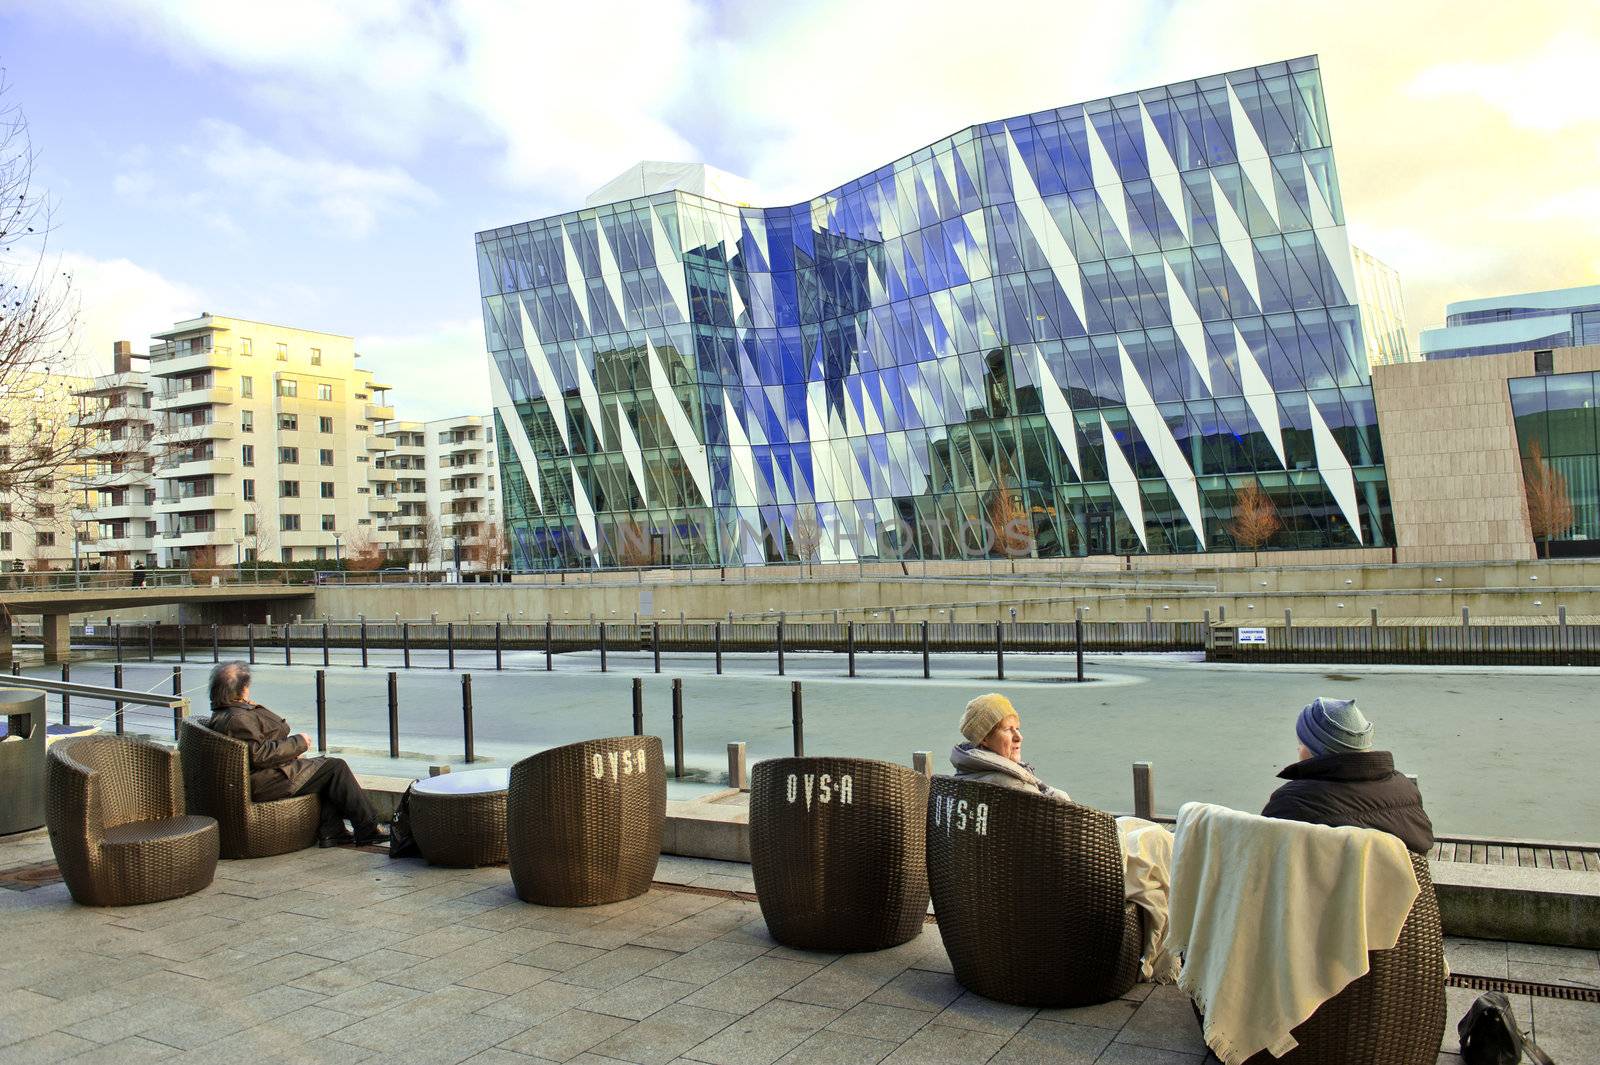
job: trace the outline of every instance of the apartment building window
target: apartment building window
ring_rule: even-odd
[[[322,353],[320,348],[310,348],[310,361],[312,365],[322,365]]]
[[[253,412],[249,410],[241,410],[241,429],[245,432],[253,432]]]
[[[280,530],[288,532],[291,531],[300,531],[300,515],[296,514],[284,514],[280,516]]]
[[[10,532],[0,533],[0,550],[8,551],[12,551],[12,535]]]
[[[328,433],[330,434],[334,432],[334,421],[332,417],[322,415],[319,419],[319,431],[322,433]]]
[[[287,344],[284,342],[277,342],[276,347],[276,357],[277,361],[287,361]]]
[[[9,461],[11,458],[11,449],[9,445],[0,445],[0,461]]]
[[[252,338],[244,337],[239,337],[240,354],[244,356],[249,356],[253,355],[253,343]]]
[[[254,467],[254,446],[246,443],[242,446],[242,465],[248,467]]]
[[[334,482],[325,482],[320,482],[320,492],[321,498],[328,499],[334,498]]]
[[[50,519],[54,517],[56,508],[52,505],[39,505],[36,511],[36,517],[40,519]]]
[[[294,447],[279,447],[279,464],[298,464],[298,448]]]
[[[296,481],[280,481],[279,493],[281,497],[290,498],[298,498],[300,494],[300,482]]]
[[[242,484],[242,498],[246,501],[254,501],[256,497],[255,490],[255,483],[254,479],[243,479]]]
[[[240,394],[241,398],[253,398],[253,378],[250,376],[240,376]]]
[[[0,504],[0,521],[8,521],[12,520],[12,509],[10,504]]]
[[[334,466],[334,453],[332,449],[320,449],[319,456],[321,466]]]
[[[320,401],[333,401],[333,388],[331,384],[318,384],[317,389],[317,399]]]
[[[315,550],[315,560],[320,561],[324,561],[328,559],[327,548],[318,546]]]
[[[279,430],[296,431],[298,428],[298,416],[295,414],[279,414]]]
[[[277,382],[277,394],[281,397],[288,397],[293,398],[298,396],[298,382],[293,379],[286,379],[280,378]]]
[[[38,532],[36,544],[40,547],[51,547],[55,546],[56,541],[54,532]]]
[[[335,515],[329,514],[323,514],[321,517],[321,530],[330,532],[336,529],[335,521]]]
[[[246,513],[243,517],[243,533],[247,536],[254,536],[256,532],[256,515],[253,513]]]

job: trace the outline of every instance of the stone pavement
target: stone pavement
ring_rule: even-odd
[[[773,1063],[1098,1062],[1107,1065],[1199,1065],[1205,1054],[1188,1002],[1172,988],[1137,987],[1121,1000],[1083,1009],[1032,1010],[995,1003],[964,992],[954,979],[935,924],[910,944],[874,954],[835,956],[780,948],[767,934],[756,903],[733,895],[752,891],[748,865],[663,857],[656,888],[640,899],[589,909],[545,908],[516,900],[505,869],[444,870],[366,850],[310,850],[277,858],[220,863],[215,885],[193,897],[150,906],[100,911],[73,905],[63,885],[48,880],[49,840],[40,832],[0,839],[0,1062],[237,1061],[243,1063],[516,1063],[769,1065]],[[1600,986],[1600,952],[1465,940],[1450,943],[1454,970],[1518,979]],[[1600,1005],[1513,995],[1527,1025],[1558,1062],[1600,1059]],[[1476,993],[1450,989],[1450,1029]]]

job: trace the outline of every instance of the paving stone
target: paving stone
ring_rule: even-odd
[[[1004,1045],[991,1061],[997,1065],[1092,1065],[1109,1046],[1115,1033],[1108,1029],[1035,1017]]]
[[[1543,983],[1581,986],[1591,988],[1600,988],[1600,970],[1585,968],[1572,968],[1525,961],[1508,961],[1508,972],[1511,979]]]
[[[1512,942],[1506,944],[1508,960],[1544,964],[1563,967],[1600,970],[1600,951],[1566,947]]]
[[[99,1044],[60,1032],[51,1032],[0,1047],[0,1065],[47,1065],[95,1049]]]
[[[476,944],[425,960],[409,968],[388,974],[385,981],[426,991],[436,990],[464,980],[478,973],[510,961],[514,954]]]
[[[873,994],[897,975],[899,970],[857,963],[853,957],[845,957],[829,965],[783,993],[783,998],[843,1009],[848,1009]]]
[[[642,1020],[685,997],[696,990],[694,985],[659,979],[651,976],[640,976],[591,998],[582,1007],[591,1011],[634,1020]]]
[[[436,956],[448,953],[492,937],[494,932],[457,924],[456,926],[436,929],[394,944],[394,948],[408,953],[426,956]]]
[[[1205,1055],[1197,1053],[1187,1053],[1126,1043],[1113,1042],[1098,1059],[1098,1065],[1201,1065],[1205,1060]]]
[[[507,996],[494,1004],[481,1008],[481,1012],[489,1016],[514,1020],[526,1026],[539,1024],[592,997],[593,991],[578,986],[547,980],[515,994]]]
[[[807,1004],[777,1000],[768,1002],[749,1014],[729,1024],[716,1034],[687,1053],[686,1057],[716,1065],[771,1065],[839,1016],[841,1011]]]
[[[621,945],[587,962],[563,971],[557,979],[562,981],[600,990],[614,988],[656,968],[673,959],[673,952],[638,946]]]
[[[896,1049],[897,1043],[849,1034],[825,1028],[811,1036],[779,1061],[784,1065],[875,1065]]]
[[[816,972],[818,967],[811,963],[766,958],[756,957],[724,976],[700,988],[683,1000],[688,1004],[740,1015],[750,1013]]]
[[[885,1040],[897,1043],[903,1042],[931,1020],[935,1013],[865,1001],[857,1004],[846,1011],[829,1026],[833,1030]]]
[[[889,1065],[952,1065],[956,1063],[981,1065],[995,1055],[1007,1041],[1006,1037],[964,1029],[931,1024],[921,1029],[884,1060]]]
[[[1034,1008],[1017,1006],[988,999],[966,991],[934,1018],[933,1023],[1009,1036],[1021,1029],[1037,1012]]]
[[[963,994],[964,990],[951,975],[923,970],[906,970],[868,998],[870,1002],[935,1012],[940,1011]]]
[[[559,1014],[504,1041],[502,1045],[506,1049],[553,1061],[565,1062],[633,1025],[630,1020],[573,1008]]]
[[[1116,1041],[1147,1047],[1203,1055],[1206,1051],[1200,1028],[1187,995],[1170,985],[1156,987],[1117,1034]]]
[[[624,1030],[592,1048],[593,1054],[607,1058],[645,1065],[665,1065],[689,1049],[702,1043],[737,1019],[734,1015],[680,1004],[668,1005],[655,1014]]]
[[[673,958],[652,970],[649,975],[702,986],[717,980],[764,953],[760,948],[712,941]]]
[[[1451,972],[1503,978],[1507,976],[1507,944],[1502,941],[1478,940],[1446,936],[1445,943],[1446,958]]]
[[[329,995],[340,994],[417,965],[426,960],[420,956],[381,948],[351,960],[320,969],[292,981],[293,986]]]
[[[423,996],[423,991],[381,981],[373,981],[349,991],[323,999],[320,1006],[358,1017],[370,1016],[417,999]]]
[[[1594,1061],[1600,1050],[1600,1004],[1541,998],[1532,1000],[1533,1023],[1531,1032],[1539,1046],[1556,1062]]]
[[[504,962],[456,981],[463,985],[505,995],[514,994],[544,981],[557,974],[553,971],[515,962]]]
[[[561,972],[575,968],[604,955],[605,951],[598,948],[552,940],[531,949],[516,958],[518,963]]]
[[[1046,1020],[1120,1031],[1134,1014],[1143,1000],[1118,999],[1083,1007],[1066,1007],[1041,1009],[1037,1015]]]
[[[537,1065],[538,1059],[499,1047],[492,1047],[465,1059],[461,1065]],[[572,1060],[579,1065],[584,1065],[584,1054]]]

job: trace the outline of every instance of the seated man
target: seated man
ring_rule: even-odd
[[[1411,852],[1426,855],[1434,841],[1433,830],[1415,783],[1395,769],[1391,752],[1372,749],[1375,730],[1353,701],[1319,697],[1301,711],[1296,724],[1300,759],[1277,774],[1288,781],[1274,792],[1262,812],[1262,816],[1340,827],[1360,827],[1381,830],[1399,838]]]
[[[384,842],[388,837],[370,803],[344,759],[303,757],[311,748],[311,740],[305,733],[290,735],[286,720],[249,699],[251,672],[243,662],[227,662],[213,668],[210,685],[212,716],[205,724],[214,731],[245,743],[248,748],[252,797],[255,802],[270,801],[311,793],[321,795],[322,808],[319,846],[328,847],[352,843],[360,845]],[[345,828],[344,820],[350,820],[353,834]]]

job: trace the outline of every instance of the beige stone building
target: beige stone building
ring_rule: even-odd
[[[424,422],[393,422],[385,433],[395,445],[385,464],[395,472],[398,508],[388,522],[397,539],[397,549],[413,567],[453,569],[458,559],[464,572],[492,566],[500,529],[498,471],[493,415],[460,416]]]
[[[154,437],[158,550],[162,565],[187,565],[213,558],[218,564],[253,560],[293,562],[357,554],[370,547],[386,549],[395,538],[382,524],[398,508],[392,494],[396,475],[379,460],[395,447],[382,431],[395,414],[386,397],[388,387],[362,367],[351,337],[204,313],[155,336],[149,356],[156,426]]]
[[[84,435],[76,421],[76,392],[90,383],[88,378],[61,374],[36,374],[29,371],[0,395],[0,568],[7,570],[71,570],[75,557],[86,566],[93,552],[94,529],[75,520],[87,467],[81,462],[60,462],[77,450],[75,441]]]
[[[86,463],[80,483],[83,497],[76,507],[74,518],[88,529],[94,541],[95,562],[102,568],[130,569],[140,564],[150,568],[159,564],[153,439],[158,418],[143,355],[134,355],[128,341],[118,341],[114,346],[112,372],[96,377],[78,392],[76,422],[87,435],[82,453]]]

